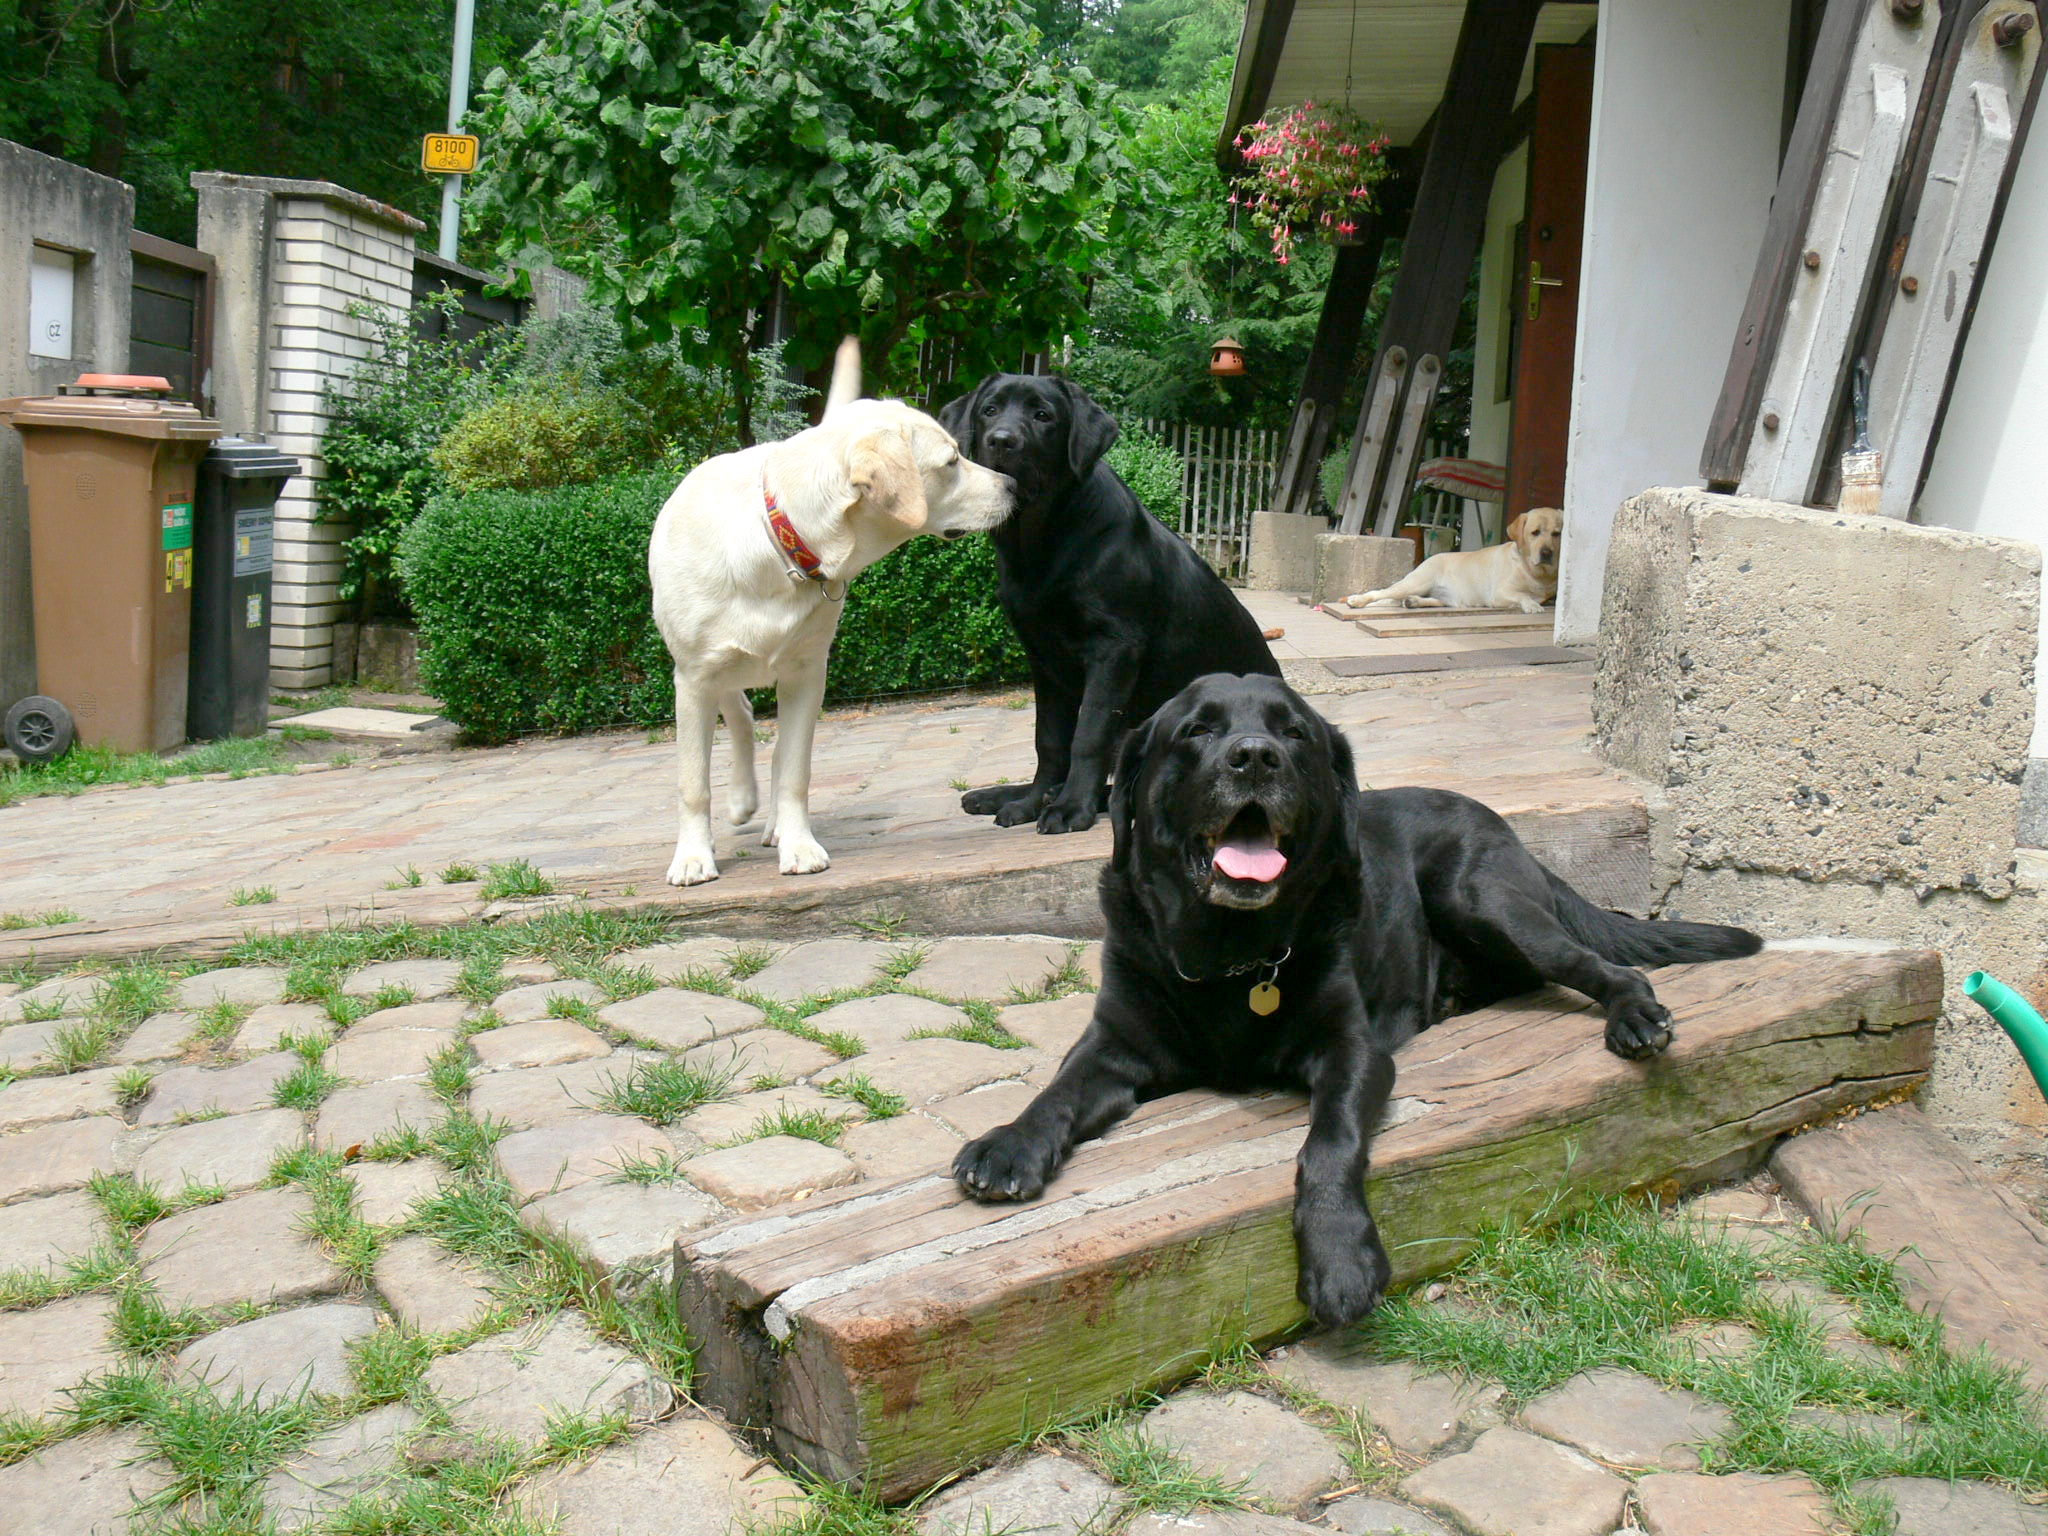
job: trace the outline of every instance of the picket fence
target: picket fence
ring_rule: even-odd
[[[1240,579],[1244,574],[1252,512],[1269,506],[1284,445],[1284,433],[1278,429],[1204,427],[1144,419],[1139,425],[1166,443],[1180,457],[1183,469],[1180,532],[1225,579]],[[1464,503],[1445,492],[1416,488],[1407,520],[1458,529]],[[1431,438],[1424,443],[1423,458],[1462,453],[1462,444]]]
[[[1144,419],[1139,425],[1162,441],[1180,457],[1183,471],[1180,532],[1218,573],[1231,580],[1243,576],[1252,511],[1268,507],[1285,435],[1278,429],[1209,427]]]

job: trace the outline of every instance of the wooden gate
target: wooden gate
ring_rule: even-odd
[[[211,404],[207,361],[211,356],[212,297],[215,278],[215,261],[207,253],[138,231],[131,231],[132,275],[130,317],[129,372],[168,378],[175,398],[190,401],[209,413]]]

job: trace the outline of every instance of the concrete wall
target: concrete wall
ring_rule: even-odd
[[[1589,643],[1597,628],[1610,528],[1621,502],[1648,486],[1696,483],[1700,452],[1760,243],[1777,176],[1789,7],[1781,0],[1721,0],[1715,5],[1679,5],[1670,0],[1606,0],[1598,24],[1580,308],[1557,628],[1559,643]]]
[[[1921,522],[2048,544],[2048,433],[2041,429],[2048,403],[2048,131],[2037,121],[2020,161],[1981,293],[1974,323],[1959,363],[1955,385],[1916,513]],[[2048,706],[2048,696],[2037,697],[2022,840],[2031,847],[2048,847]],[[2048,619],[2044,619],[2042,663],[2036,666],[2037,687],[2048,687]]]
[[[315,687],[332,680],[333,624],[341,613],[338,591],[345,526],[318,521],[317,484],[326,472],[319,450],[329,417],[324,396],[330,384],[347,378],[370,350],[374,321],[351,310],[365,306],[398,312],[410,307],[415,236],[425,226],[405,213],[329,183],[201,173],[192,178],[199,195],[199,243],[219,264],[221,290],[214,344],[217,413],[231,432],[254,433],[302,459],[307,472],[287,483],[278,503],[271,678],[278,687]]]
[[[1983,1154],[2041,1156],[2048,1113],[2004,1036],[1959,991],[1968,972],[1985,968],[2042,1003],[2048,1000],[2048,906],[2039,872],[2013,846],[2033,712],[2041,559],[2029,543],[1688,490],[1653,489],[1629,501],[1615,524],[1607,573],[1595,697],[1595,752],[1651,783],[1653,855],[1664,914],[1743,923],[1771,937],[1825,936],[1941,950],[1949,983],[1927,1108]]]
[[[0,398],[49,394],[86,372],[127,370],[132,269],[129,242],[135,201],[128,185],[0,139]],[[0,710],[36,690],[26,496],[22,475],[20,434],[0,426]],[[29,290],[33,251],[38,244],[63,249],[76,257],[71,359],[29,356]]]

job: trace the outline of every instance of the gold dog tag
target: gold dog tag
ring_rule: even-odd
[[[1270,980],[1256,984],[1250,991],[1248,1001],[1251,1011],[1262,1017],[1270,1015],[1277,1010],[1281,1002],[1281,992]]]

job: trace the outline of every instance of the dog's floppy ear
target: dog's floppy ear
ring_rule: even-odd
[[[1344,732],[1337,725],[1318,713],[1317,718],[1321,720],[1325,733],[1333,772],[1341,788],[1350,793],[1355,793],[1358,787],[1354,752]]]
[[[1144,722],[1128,733],[1119,751],[1115,765],[1108,807],[1113,836],[1112,864],[1120,868],[1127,864],[1133,849],[1133,816],[1138,784],[1161,717],[1171,705],[1171,700]]]
[[[927,521],[927,509],[922,478],[913,452],[903,432],[885,428],[853,439],[847,451],[847,472],[857,506],[892,519],[912,532],[922,531]]]
[[[1507,524],[1505,534],[1507,541],[1521,548],[1526,526],[1527,512],[1518,515]]]
[[[979,410],[982,398],[992,381],[984,380],[974,390],[947,403],[937,414],[938,421],[954,438],[966,456],[973,459],[978,446],[978,432]]]
[[[1067,396],[1070,414],[1068,441],[1069,468],[1076,481],[1086,481],[1103,455],[1117,440],[1119,433],[1118,423],[1081,388],[1067,379],[1058,381]]]

